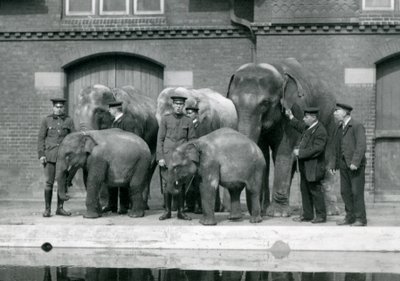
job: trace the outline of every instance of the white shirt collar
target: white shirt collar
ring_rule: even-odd
[[[114,120],[114,122],[121,118],[123,114],[122,112],[121,112],[117,114]]]
[[[351,117],[350,117],[346,120],[344,120],[343,124],[343,128],[345,128],[351,119]]]
[[[308,129],[310,129],[314,127],[318,124],[318,120],[312,124]]]

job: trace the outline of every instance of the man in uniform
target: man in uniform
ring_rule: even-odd
[[[336,135],[337,139],[336,154],[336,162],[335,167],[330,171],[333,175],[336,169],[340,169],[340,175],[341,195],[345,205],[346,217],[342,220],[337,222],[338,225],[367,226],[367,222],[364,198],[365,172],[366,156],[365,158],[366,146],[366,138],[365,129],[363,125],[352,118],[350,114],[353,108],[349,105],[342,103],[337,103],[334,113],[334,117],[340,123]]]
[[[59,145],[67,134],[75,131],[73,121],[70,117],[65,114],[65,104],[66,100],[62,98],[55,98],[51,100],[53,104],[53,113],[42,120],[38,136],[38,156],[40,161],[44,168],[46,183],[44,194],[45,200],[45,210],[42,217],[51,217],[51,203],[53,192],[53,186],[55,179],[57,157]],[[63,209],[63,202],[58,196],[56,215],[69,216],[72,214]]]
[[[168,168],[171,168],[170,164],[172,153],[176,147],[195,138],[196,136],[192,121],[183,111],[186,98],[181,95],[174,96],[171,96],[172,102],[173,112],[162,117],[160,124],[158,133],[156,157],[160,168],[162,183],[162,188],[164,199],[165,210],[163,214],[159,219],[163,220],[171,218],[171,213],[172,195],[168,193],[166,189]],[[177,207],[178,211],[177,215],[178,219],[190,220],[191,218],[184,213],[183,209],[184,201],[183,192],[177,196]]]
[[[130,202],[129,189],[127,188],[114,187],[112,188],[108,188],[108,204],[103,208],[102,212],[104,213],[110,211],[116,213],[118,208],[118,195],[119,199],[120,207],[118,211],[119,214],[127,214],[129,207]],[[109,103],[109,112],[114,118],[111,128],[119,128],[123,130],[128,132],[135,133],[135,122],[131,114],[123,112],[122,105],[122,101],[116,101]]]
[[[186,212],[192,212],[196,214],[201,214],[202,212],[201,199],[199,189],[199,180],[195,175],[190,182],[185,195],[185,200],[186,206],[184,210]],[[196,134],[196,138],[200,137],[197,129],[199,125],[199,111],[198,102],[194,99],[188,99],[186,102],[186,106],[185,110],[187,115],[192,119],[193,126],[195,130]]]
[[[300,187],[303,211],[301,216],[293,219],[299,222],[310,221],[313,223],[322,223],[326,222],[326,210],[321,180],[323,179],[326,170],[325,155],[325,151],[327,140],[327,132],[323,125],[317,119],[319,108],[309,107],[304,110],[304,116],[303,121],[297,120],[289,109],[285,111],[290,120],[290,124],[297,130],[302,133],[298,147],[294,149],[293,153],[298,160],[301,180]],[[314,216],[314,207],[315,209],[315,219]]]

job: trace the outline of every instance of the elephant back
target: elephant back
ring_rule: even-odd
[[[229,127],[235,129],[237,128],[237,115],[236,110],[232,101],[226,98],[219,93],[209,88],[197,89],[192,89],[181,87],[176,88],[165,88],[159,95],[157,101],[157,119],[160,123],[162,116],[173,112],[172,101],[171,96],[176,95],[181,95],[187,98],[196,100],[199,111],[199,129],[198,127],[199,136],[205,135],[217,129],[224,127]]]

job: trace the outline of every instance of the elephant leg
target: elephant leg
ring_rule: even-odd
[[[286,217],[290,216],[291,211],[289,205],[290,187],[292,179],[294,172],[294,167],[295,159],[293,155],[290,147],[288,146],[285,151],[278,152],[275,163],[272,202],[267,211],[268,216],[280,217],[281,216]]]
[[[150,186],[152,177],[157,166],[157,162],[155,160],[155,154],[151,157],[153,157],[149,171],[147,175],[146,180],[145,187],[143,191],[143,200],[145,205],[144,206],[145,210],[149,210],[148,200],[150,199]]]
[[[142,191],[143,193],[142,185],[138,185],[134,184],[131,183],[130,188],[130,196],[131,208],[129,212],[129,216],[135,218],[139,217],[143,217],[145,212],[144,213],[145,204],[143,200],[143,196]]]
[[[266,163],[266,168],[264,172],[264,175],[261,187],[260,196],[261,215],[264,216],[266,215],[268,207],[270,206],[270,189],[269,185],[270,163],[270,153],[269,149],[270,149],[268,144],[266,141],[262,141],[258,143],[258,144],[263,153]],[[252,209],[249,209],[249,213],[250,211]]]
[[[337,197],[335,193],[334,186],[334,176],[332,175],[327,171],[326,170],[324,178],[321,183],[322,183],[322,188],[324,196],[327,214],[328,216],[332,216],[339,215],[340,211],[337,205]]]
[[[231,209],[229,217],[228,216],[229,220],[238,220],[242,218],[242,215],[240,203],[240,195],[243,188],[242,186],[240,189],[234,189],[236,188],[230,189],[229,189],[231,200]]]
[[[246,199],[248,203],[248,205],[250,200],[251,207],[251,211],[249,211],[250,215],[251,215],[250,222],[253,223],[258,223],[262,221],[261,213],[260,200],[260,194],[257,192],[253,192],[248,189],[250,188],[246,188]]]
[[[216,199],[216,193],[218,189],[218,184],[217,186],[213,186],[208,182],[201,182],[200,185],[200,193],[203,215],[199,222],[204,225],[216,225],[217,223],[216,219],[215,218],[214,207]]]
[[[88,165],[90,166],[88,170],[87,184],[86,207],[87,211],[83,218],[96,218],[101,217],[101,212],[99,212],[99,190],[105,178],[107,166],[107,164],[105,161],[92,159],[92,160]]]

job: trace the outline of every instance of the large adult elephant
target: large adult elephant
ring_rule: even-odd
[[[150,167],[148,186],[145,188],[143,196],[147,205],[150,191],[150,181],[156,165],[155,156],[158,127],[158,123],[156,117],[156,109],[157,111],[156,101],[145,95],[132,86],[126,86],[119,88],[109,88],[103,85],[96,84],[83,89],[79,96],[78,102],[75,110],[74,117],[75,127],[82,131],[89,130],[98,130],[110,128],[113,120],[108,110],[108,104],[113,101],[123,101],[123,110],[125,114],[131,114],[135,122],[134,127],[134,133],[144,139],[149,146],[152,156],[152,164]]]
[[[63,140],[59,147],[57,160],[56,175],[58,186],[58,195],[64,201],[70,199],[66,193],[67,178],[70,170],[83,169],[84,181],[87,190],[86,203],[87,212],[83,217],[90,218],[96,218],[101,216],[101,211],[99,199],[99,192],[103,183],[112,188],[120,187],[129,188],[130,202],[132,207],[129,213],[130,217],[140,217],[144,215],[144,211],[143,190],[147,185],[149,169],[151,162],[151,155],[148,146],[144,140],[136,135],[116,128],[114,129],[83,131],[70,134]]]
[[[171,96],[180,95],[187,98],[186,105],[192,102],[196,103],[199,109],[198,114],[199,123],[196,129],[196,133],[197,137],[202,137],[220,128],[227,127],[237,129],[237,115],[235,107],[231,100],[226,98],[219,93],[209,88],[195,89],[180,87],[175,88],[171,87],[163,90],[159,95],[157,101],[157,112],[156,116],[158,121],[160,122],[163,115],[173,112]],[[230,208],[229,195],[227,191],[220,195],[223,200],[223,210],[229,210]]]
[[[271,216],[290,216],[289,196],[292,179],[295,169],[295,159],[292,152],[301,135],[289,125],[284,113],[284,108],[290,108],[298,119],[303,119],[303,109],[308,106],[315,106],[320,108],[319,120],[323,123],[331,140],[335,127],[333,116],[336,101],[334,95],[329,91],[327,86],[310,71],[305,68],[295,59],[290,58],[275,64],[262,63],[258,64],[251,63],[243,65],[235,72],[230,81],[227,97],[232,100],[235,105],[238,116],[238,130],[258,143],[264,154],[267,165],[267,175],[269,171],[270,150],[274,165],[274,178],[271,205],[269,193],[263,194],[263,212]],[[336,197],[330,187],[325,189],[328,214],[338,213],[336,205]],[[329,141],[326,151],[326,159],[332,159],[331,155],[333,144]],[[269,190],[268,181],[264,184],[268,185],[263,190]],[[330,173],[326,172],[327,178]]]

